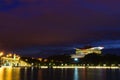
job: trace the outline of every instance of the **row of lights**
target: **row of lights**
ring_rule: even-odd
[[[12,57],[13,56],[15,58],[20,58],[20,56],[18,55],[9,53],[9,54],[6,55],[6,57]],[[4,52],[0,52],[0,56],[1,58],[4,54]]]

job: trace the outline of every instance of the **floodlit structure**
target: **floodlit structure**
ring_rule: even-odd
[[[76,50],[76,54],[73,54],[72,53],[71,58],[83,58],[85,55],[93,53],[100,54],[101,54],[103,48],[104,50],[104,47],[84,47],[86,48],[82,48],[78,49],[80,48],[75,48]]]
[[[13,67],[18,66],[16,67],[21,66],[30,66],[30,64],[29,64],[24,61],[20,60],[20,56],[15,54],[8,54],[2,57],[1,58],[1,66],[6,67],[6,66],[11,67]]]

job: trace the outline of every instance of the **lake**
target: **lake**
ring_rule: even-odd
[[[90,69],[84,68],[86,69],[74,68],[70,69],[64,68],[55,69],[49,68],[44,69],[36,68],[0,68],[0,80],[120,80],[120,69]]]

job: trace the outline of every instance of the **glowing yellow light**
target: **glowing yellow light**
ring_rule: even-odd
[[[5,76],[8,76],[4,78],[6,79],[4,80],[12,80],[12,68],[6,68],[5,74],[6,72]]]
[[[28,61],[28,59],[25,59],[25,61]]]
[[[45,59],[44,58],[44,62],[47,62],[49,60]]]
[[[2,52],[0,52],[0,56],[1,56],[5,53]]]
[[[4,68],[0,68],[0,80],[4,80]]]
[[[48,66],[41,66],[41,68],[48,68]]]
[[[42,61],[42,58],[38,58],[39,61]]]
[[[11,57],[12,55],[10,52],[9,56]]]

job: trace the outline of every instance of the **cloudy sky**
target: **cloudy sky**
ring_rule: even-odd
[[[67,44],[67,50],[70,46],[70,49],[74,47],[77,47],[83,45],[94,43],[95,45],[99,43],[100,43],[100,45],[106,46],[113,45],[114,49],[116,47],[115,45],[117,44],[117,48],[120,47],[120,40],[120,5],[120,1],[118,0],[69,0],[0,0],[0,46],[1,50],[18,50],[19,48],[19,52],[24,53],[29,53],[33,51],[29,50],[34,47],[34,51],[38,51],[39,52],[44,48],[46,53],[48,51],[46,47],[56,45],[60,47],[61,47],[62,44],[63,47],[58,49],[62,50]],[[53,51],[57,49],[55,46]],[[40,47],[41,48],[37,48],[39,45]]]

